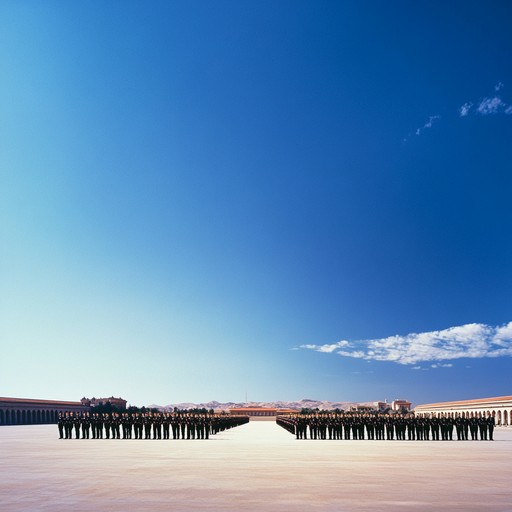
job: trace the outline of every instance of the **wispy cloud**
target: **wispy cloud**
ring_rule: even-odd
[[[499,95],[495,94],[493,96],[485,97],[477,102],[477,105],[474,113],[481,115],[492,115],[501,113],[512,114],[512,106],[503,101]],[[459,113],[460,117],[466,117],[470,112],[473,102],[465,102],[459,109]],[[504,86],[503,82],[499,82],[494,87],[495,93],[499,92]]]
[[[468,115],[473,105],[473,104],[469,102],[467,103],[466,103],[460,107],[459,112],[460,117],[464,117]]]
[[[440,119],[441,115],[435,115],[433,116],[429,116],[429,118],[427,122],[421,127],[416,129],[415,135],[419,136],[423,130],[431,128],[436,120]]]
[[[501,114],[512,115],[512,105],[504,101],[498,93],[504,88],[504,84],[500,80],[494,87],[494,92],[490,95],[476,101],[468,101],[462,104],[458,109],[459,118],[464,118],[470,115],[478,115],[483,116]],[[401,140],[405,143],[407,143],[411,137],[411,133],[413,133],[417,136],[421,135],[425,129],[433,128],[432,127],[435,121],[441,119],[441,115],[435,115],[429,117],[427,122],[422,126],[417,128],[414,132],[411,132]]]
[[[326,353],[335,353],[341,356],[376,361],[388,361],[406,365],[430,361],[445,361],[463,358],[478,358],[512,356],[512,322],[496,327],[475,323],[452,327],[443,330],[403,335],[398,335],[377,339],[350,341],[344,340],[332,344],[316,345],[310,344],[299,347]],[[451,363],[434,363],[431,368],[450,367]],[[420,366],[413,369],[422,369]]]
[[[506,107],[506,104],[498,97],[497,96],[490,98],[484,98],[479,104],[476,111],[483,115],[496,114],[502,109]]]

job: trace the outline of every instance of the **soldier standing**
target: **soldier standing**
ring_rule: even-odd
[[[126,427],[127,437],[128,439],[132,439],[132,435],[134,424],[134,420],[133,416],[129,413],[127,413],[126,416]]]
[[[181,435],[181,439],[186,439],[187,423],[185,415],[186,414],[181,414],[180,417],[180,425]],[[188,439],[190,438],[188,437],[187,437]]]
[[[144,420],[141,414],[140,413],[136,413],[135,415],[134,422],[135,438],[141,440],[143,436],[143,430]]]
[[[178,417],[176,413],[172,413],[170,419],[172,431],[173,439],[179,439],[179,435],[180,431],[179,426],[179,422]]]
[[[95,439],[97,438],[97,420],[96,416],[98,416],[94,413],[93,413],[91,418],[91,422],[92,438]]]
[[[431,422],[431,426],[432,438],[434,440],[439,440],[439,430],[440,426],[438,417],[434,415],[431,419],[430,424]]]
[[[146,413],[145,415],[144,413],[144,433],[145,439],[151,439],[152,418],[150,413]]]
[[[97,438],[102,439],[103,439],[103,433],[104,419],[105,419],[103,414],[98,413],[97,418]]]
[[[211,422],[212,418],[210,414],[207,414],[205,418],[205,439],[209,439],[210,432],[211,428]]]
[[[424,417],[423,428],[423,439],[427,441],[429,440],[431,423],[432,419],[433,418],[428,417]]]
[[[487,432],[488,428],[487,421],[485,417],[485,413],[481,414],[480,412],[480,416],[478,419],[478,423],[480,431],[480,436],[481,440],[487,440]]]
[[[392,417],[388,414],[386,417],[385,423],[386,429],[386,436],[387,440],[393,440],[394,438],[394,422]]]
[[[448,440],[452,441],[453,439],[453,430],[455,423],[454,416],[453,418],[453,413],[451,414],[449,414],[447,420],[447,426]]]
[[[478,438],[478,418],[471,413],[472,415],[470,419],[469,420],[469,427],[471,434],[472,441],[473,440],[477,440]]]
[[[113,424],[115,436],[116,439],[120,439],[120,417],[119,413],[115,413],[115,416]]]
[[[425,419],[421,416],[419,416],[415,418],[416,438],[419,440],[423,440],[424,427],[423,423]]]
[[[71,439],[72,437],[73,419],[67,411],[64,420],[65,439]]]
[[[492,441],[493,441],[493,435],[495,424],[495,420],[494,416],[490,415],[489,415],[487,419],[487,424],[489,436],[489,440]]]
[[[75,430],[75,437],[76,439],[80,439],[80,431],[81,421],[79,413],[78,412],[76,413],[72,413],[73,417],[73,426]]]
[[[162,437],[162,418],[161,413],[157,413],[153,415],[153,433],[154,439],[161,439]]]
[[[85,439],[89,439],[90,423],[90,419],[89,414],[87,411],[82,419],[82,438]]]
[[[463,432],[463,439],[467,441],[468,440],[469,430],[469,419],[467,416],[462,418],[463,420],[462,426]]]
[[[64,438],[64,416],[62,412],[59,412],[58,415],[58,422],[59,438],[62,439]]]
[[[416,424],[415,426],[416,420],[416,418],[411,414],[410,416],[406,418],[407,429],[408,439],[411,440],[415,440]]]
[[[105,430],[105,437],[106,439],[110,439],[110,435],[111,419],[109,414],[108,413],[104,413],[103,416],[103,423]]]
[[[459,413],[456,413],[456,416],[454,421],[457,435],[457,440],[463,440],[463,419]]]

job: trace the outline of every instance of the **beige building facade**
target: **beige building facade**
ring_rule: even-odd
[[[273,417],[281,415],[293,414],[299,412],[294,409],[283,409],[263,407],[240,407],[230,409],[230,415],[238,416],[239,415],[245,415],[251,417]]]
[[[512,421],[512,396],[497,397],[478,399],[458,401],[427,404],[417,406],[414,410],[416,414],[446,414],[457,413],[464,417],[485,416],[493,416],[497,425],[506,426],[510,426]]]
[[[74,412],[86,412],[90,410],[89,406],[84,406],[81,402],[59,401],[34,399],[16,398],[0,397],[0,425],[17,425],[40,424],[46,424],[57,423],[59,413]]]

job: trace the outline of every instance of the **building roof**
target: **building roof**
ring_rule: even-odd
[[[261,411],[266,412],[270,412],[280,410],[276,408],[256,407],[238,407],[236,408],[231,408],[230,411],[251,412]]]
[[[64,405],[83,406],[82,402],[66,401],[47,400],[37,399],[17,398],[7,397],[0,397],[0,403],[20,403],[24,404],[53,405]]]
[[[274,414],[279,413],[296,413],[299,411],[295,409],[284,408],[280,408],[258,407],[239,407],[235,408],[231,408],[229,412],[244,413],[248,413],[265,412]]]
[[[507,401],[512,402],[512,396],[504,396],[500,397],[497,397],[478,399],[458,401],[435,403],[427,404],[423,404],[416,407],[416,409],[421,408],[446,407],[455,406],[467,406],[482,405],[492,403],[496,403],[503,402]]]

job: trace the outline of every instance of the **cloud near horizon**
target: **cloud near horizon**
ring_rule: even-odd
[[[335,353],[342,356],[356,358],[371,361],[387,361],[405,365],[414,364],[430,361],[445,361],[466,358],[478,358],[512,356],[512,322],[500,326],[494,327],[483,324],[475,323],[452,327],[443,330],[392,336],[386,338],[354,341],[343,340],[333,344],[316,345],[310,344],[300,346],[300,348],[326,353]],[[432,364],[432,368],[448,367],[452,365],[448,364]]]

